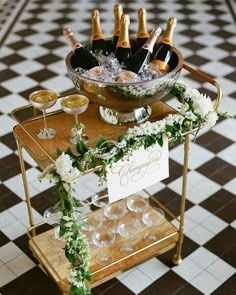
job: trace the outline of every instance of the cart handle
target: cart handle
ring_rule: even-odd
[[[221,101],[222,97],[222,90],[219,84],[213,79],[209,76],[202,72],[195,69],[188,65],[184,63],[183,66],[184,69],[190,72],[194,75],[206,81],[214,86],[215,86],[217,95],[216,94],[216,99],[214,105],[214,110],[217,111]]]

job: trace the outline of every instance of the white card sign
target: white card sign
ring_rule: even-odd
[[[165,136],[163,139],[163,145],[161,148],[159,144],[156,144],[146,149],[143,148],[143,147],[138,150],[133,152],[132,156],[130,156],[128,160],[120,160],[107,169],[107,185],[108,189],[109,201],[111,203],[126,197],[147,187],[168,177],[169,175],[169,163],[168,144],[168,140]]]

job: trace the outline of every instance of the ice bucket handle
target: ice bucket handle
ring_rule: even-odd
[[[214,86],[215,86],[217,95],[216,94],[216,99],[214,105],[214,110],[217,111],[221,101],[222,95],[222,90],[219,84],[213,79],[209,76],[203,73],[202,72],[195,69],[184,63],[182,67],[186,70],[188,71],[194,75],[206,81]]]

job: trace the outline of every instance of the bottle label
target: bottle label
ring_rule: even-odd
[[[167,63],[166,63],[160,60],[152,60],[152,63],[156,64],[159,70],[167,73],[168,71],[169,73],[170,67]]]

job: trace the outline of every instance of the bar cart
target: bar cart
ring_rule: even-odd
[[[47,115],[47,121],[50,126],[56,130],[56,134],[55,138],[48,140],[40,140],[36,137],[35,132],[42,124],[43,119],[42,116],[35,115],[35,111],[31,105],[15,109],[12,113],[13,118],[19,123],[14,128],[14,135],[16,140],[22,174],[30,225],[28,232],[29,242],[29,246],[34,255],[46,271],[55,281],[64,294],[68,294],[70,285],[68,280],[69,266],[67,259],[59,254],[63,246],[63,242],[59,241],[53,240],[54,233],[53,229],[38,234],[38,229],[45,223],[35,224],[32,209],[22,149],[25,149],[37,163],[42,170],[55,161],[56,157],[56,149],[65,150],[69,145],[75,152],[75,147],[68,140],[73,118],[60,110],[52,112]],[[172,262],[177,265],[182,262],[181,253],[183,240],[184,218],[187,178],[188,160],[189,138],[190,134],[186,133],[184,136],[184,153],[183,172],[181,200],[179,216],[175,216],[171,211],[155,198],[149,194],[149,198],[165,211],[166,218],[162,226],[155,229],[160,237],[158,241],[147,243],[142,239],[138,242],[136,251],[128,256],[122,256],[119,251],[113,251],[114,256],[112,263],[101,267],[96,264],[95,259],[98,249],[92,249],[91,270],[93,275],[90,287],[94,287],[116,276],[122,272],[150,258],[161,254],[175,247],[176,251]],[[119,125],[115,126],[108,124],[100,119],[98,112],[98,106],[95,104],[91,104],[86,112],[80,115],[80,120],[86,127],[86,132],[89,138],[89,145],[93,147],[99,135],[109,139],[117,139],[117,136],[126,133],[128,125]],[[169,114],[176,113],[176,110],[160,100],[151,105],[152,111],[149,121],[156,121],[161,119]],[[221,90],[217,82],[204,74],[184,64],[182,68],[204,81],[214,85],[216,90],[215,110],[219,105],[221,97]],[[178,226],[173,225],[173,219],[177,220]],[[118,246],[122,241],[121,237],[116,242]],[[90,214],[98,214],[97,210]],[[63,122],[63,129],[60,123]],[[90,170],[85,173],[92,173]],[[112,249],[116,248],[113,244]],[[142,231],[139,235],[143,235]]]

